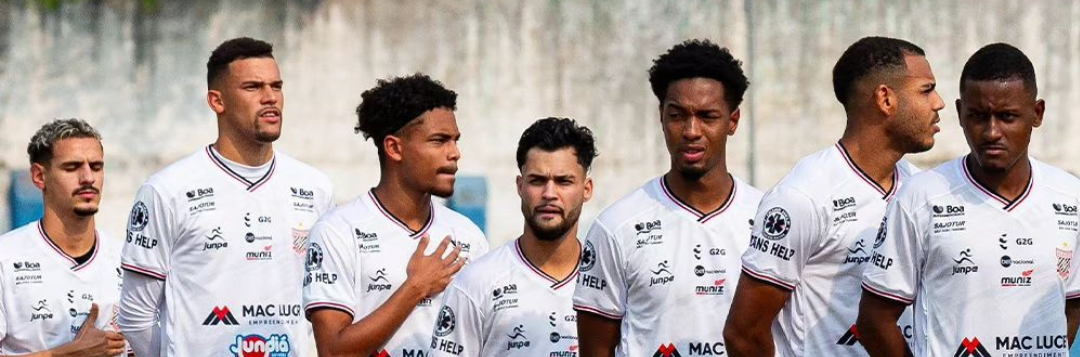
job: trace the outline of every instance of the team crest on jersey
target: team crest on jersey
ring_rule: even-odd
[[[137,201],[129,215],[129,223],[128,230],[131,232],[141,232],[147,225],[149,221],[149,212],[146,206],[142,201]]]
[[[674,344],[669,343],[665,345],[663,343],[659,346],[658,350],[654,353],[653,357],[682,357],[678,350]]]
[[[595,250],[591,241],[586,241],[582,254],[581,261],[580,271],[585,272],[590,271],[594,266],[596,261],[596,257]]]
[[[293,248],[294,252],[299,256],[306,256],[307,249],[310,230],[304,229],[302,222],[298,228],[292,228]]]
[[[249,335],[237,335],[235,342],[229,348],[230,352],[236,357],[287,357],[291,351],[291,346],[288,336],[284,334],[273,334],[268,337],[256,334]]]
[[[887,221],[889,217],[885,216],[882,221],[876,236],[874,244],[874,249],[878,249],[884,244],[887,233]]]
[[[1062,247],[1055,249],[1055,254],[1057,258],[1057,271],[1062,280],[1068,279],[1071,273],[1071,261],[1073,258],[1074,250],[1069,247],[1068,243],[1063,243]]]
[[[435,335],[439,337],[444,337],[453,332],[456,326],[456,317],[453,310],[448,306],[443,306],[437,318],[437,322],[436,326]]]
[[[310,247],[307,251],[306,266],[306,270],[309,272],[317,271],[321,269],[321,265],[323,260],[323,251],[320,245],[315,242],[311,242]]]
[[[762,234],[767,238],[773,240],[779,240],[785,237],[791,227],[791,220],[789,214],[781,207],[774,207],[767,211],[763,221]]]
[[[975,338],[969,339],[965,337],[956,351],[954,355],[956,357],[993,357],[984,347],[977,337]]]

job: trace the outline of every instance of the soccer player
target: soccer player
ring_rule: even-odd
[[[211,55],[207,64],[208,104],[217,115],[218,140],[153,175],[140,188],[131,211],[123,257],[125,276],[119,322],[138,356],[297,356],[310,348],[310,325],[304,320],[301,305],[308,230],[332,204],[332,188],[329,179],[319,171],[273,148],[282,131],[283,83],[269,43],[249,38],[238,38],[223,42]]]
[[[889,205],[886,222],[877,238],[870,266],[865,270],[858,322],[864,345],[872,356],[904,356],[906,352],[902,337],[892,325],[906,306],[915,302],[915,333],[912,346],[914,356],[988,357],[993,356],[1066,356],[1080,317],[1080,283],[1077,277],[1077,260],[1072,258],[1078,242],[1080,180],[1059,169],[1030,157],[1027,151],[1033,129],[1042,125],[1045,102],[1039,99],[1035,73],[1030,60],[1016,47],[1001,43],[988,45],[974,53],[964,66],[960,79],[960,98],[956,102],[959,121],[972,152],[911,178]]]
[[[863,269],[870,261],[873,241],[885,213],[887,203],[901,185],[917,168],[900,158],[906,154],[926,151],[932,147],[943,102],[935,90],[935,78],[921,48],[907,41],[881,37],[867,37],[856,42],[845,51],[833,68],[833,84],[836,97],[846,110],[847,126],[838,143],[801,159],[786,177],[765,195],[759,208],[749,246],[743,257],[743,272],[725,331],[729,354],[736,357],[763,356],[866,356],[855,325]]]
[[[736,132],[740,116],[739,105],[748,86],[741,64],[728,51],[706,40],[690,40],[675,46],[657,59],[649,72],[649,79],[659,103],[658,109],[671,164],[667,173],[652,180],[603,211],[594,223],[587,236],[574,301],[583,356],[665,356],[725,353],[722,331],[740,268],[739,257],[749,244],[750,222],[763,193],[729,174],[726,163],[726,140]]]
[[[95,220],[104,184],[104,163],[103,150],[98,132],[84,121],[77,119],[61,119],[46,124],[33,136],[27,149],[31,165],[31,180],[43,193],[44,215],[40,220],[0,236],[0,355],[41,356],[116,356],[126,351],[124,338],[119,332],[116,322],[121,280],[120,259],[120,242],[96,229]]]
[[[377,87],[364,92],[357,110],[358,121],[355,130],[374,140],[380,163],[380,181],[369,192],[331,211],[313,228],[304,291],[305,310],[313,326],[320,356],[420,356],[429,350],[430,338],[439,306],[433,304],[469,255],[475,259],[489,250],[483,232],[465,217],[432,201],[432,196],[447,197],[452,196],[460,152],[457,146],[460,135],[454,114],[457,94],[425,75],[417,74],[378,81]]]
[[[572,299],[583,247],[577,236],[578,221],[583,203],[592,197],[593,181],[587,176],[596,151],[591,131],[567,118],[546,118],[536,122],[522,133],[517,150],[517,163],[521,172],[516,181],[525,223],[523,234],[515,240],[471,263],[451,284],[444,295],[444,300],[431,340],[432,356],[455,357],[503,356],[576,356],[578,347],[577,327]]]

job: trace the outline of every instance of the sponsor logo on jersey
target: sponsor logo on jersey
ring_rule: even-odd
[[[578,275],[577,280],[578,284],[584,287],[602,291],[606,288],[607,284],[606,280],[599,277],[588,274],[583,273]]]
[[[688,355],[692,356],[696,355],[709,356],[714,356],[725,355],[726,349],[725,345],[721,342],[689,342],[688,347]]]
[[[661,285],[665,285],[674,281],[674,276],[669,269],[670,269],[670,263],[666,260],[665,260],[658,263],[656,268],[649,271],[654,275],[650,279],[649,286]]]
[[[145,249],[150,249],[154,248],[158,244],[158,240],[144,235],[140,233],[135,233],[131,231],[126,232],[126,237],[125,242],[128,244],[132,244]]]
[[[216,305],[203,322],[202,325],[216,325],[220,324],[225,325],[239,325],[239,323],[233,315],[227,306],[216,307]]]
[[[251,261],[264,261],[273,259],[273,245],[266,245],[261,250],[251,251],[246,251],[245,256],[246,260]]]
[[[205,188],[197,188],[186,192],[186,196],[189,202],[195,201],[214,196],[214,191],[213,187],[207,187]]]
[[[377,253],[381,252],[381,248],[380,244],[376,243],[359,243],[358,246],[359,253],[364,254],[373,253]]]
[[[452,246],[450,248],[460,247],[461,249],[461,253],[467,253],[471,251],[471,243],[466,242],[451,238],[450,241]]]
[[[507,346],[506,350],[527,348],[531,346],[531,343],[528,339],[524,334],[523,324],[513,328],[512,333],[508,333],[507,335],[510,340],[507,342]]]
[[[957,264],[952,269],[952,275],[961,274],[967,275],[966,274],[978,272],[978,267],[972,260],[971,248],[968,248],[959,252],[957,258],[951,259]]]
[[[1022,272],[1020,276],[1010,276],[1002,277],[1000,282],[1002,287],[1019,287],[1030,286],[1033,277],[1034,269],[1030,269]]]
[[[229,247],[228,244],[222,232],[222,228],[219,226],[214,229],[210,232],[205,235],[207,242],[204,242],[203,251],[210,250],[217,250]]]
[[[31,322],[39,320],[48,320],[53,318],[54,316],[53,312],[48,308],[47,300],[38,300],[38,302],[32,306],[31,316],[30,320]]]
[[[314,200],[314,191],[300,187],[290,187],[292,197],[300,199],[309,200]]]
[[[702,277],[706,275],[721,274],[725,274],[727,269],[708,269],[701,265],[697,265],[694,269],[694,274],[699,277]]]
[[[860,335],[858,332],[856,325],[853,324],[840,338],[835,344],[847,346],[852,346],[860,342]]]
[[[1074,252],[1068,243],[1063,243],[1062,246],[1055,249],[1055,254],[1057,258],[1057,272],[1062,280],[1069,279],[1071,267],[1071,262]]]
[[[637,232],[637,235],[648,234],[652,233],[654,231],[658,231],[662,229],[662,224],[661,220],[655,220],[653,221],[641,222],[635,223],[634,227]]]
[[[788,213],[781,207],[773,207],[766,212],[763,222],[762,231],[762,235],[766,238],[772,240],[779,240],[784,238],[790,230],[792,222]]]
[[[498,300],[513,294],[517,294],[518,289],[515,283],[511,283],[501,287],[496,287],[493,291],[492,296],[492,300]]]
[[[724,295],[724,291],[726,283],[726,278],[723,278],[714,280],[711,285],[699,285],[695,286],[695,295]]]
[[[1051,350],[1059,350],[1064,351],[1068,349],[1068,339],[1066,335],[1045,335],[1041,336],[997,336],[995,339],[995,348],[999,351],[1028,351],[1035,350],[1041,352]],[[1018,354],[1020,353],[1005,354],[1005,356],[1056,356],[1065,357],[1068,353],[1055,354],[1044,352],[1045,353],[1027,354]]]
[[[149,221],[149,212],[145,204],[141,201],[137,201],[129,214],[128,227],[128,232],[140,232],[145,229]]]
[[[288,335],[282,334],[273,334],[268,337],[256,334],[248,335],[237,335],[235,342],[229,347],[229,351],[236,357],[288,357],[291,350],[291,346]]]
[[[373,275],[368,276],[369,282],[366,291],[370,293],[371,292],[376,292],[387,291],[391,290],[393,285],[391,284],[386,276],[386,268],[382,268],[377,270]]]
[[[249,227],[256,223],[261,224],[267,224],[272,223],[272,216],[259,216],[256,218],[252,218],[251,212],[247,212],[243,218],[244,226]]]
[[[726,256],[726,249],[720,248],[710,248],[707,253],[711,256]],[[705,253],[700,244],[697,244],[693,249],[693,255],[696,260],[701,260],[701,256]]]
[[[14,262],[13,264],[14,272],[21,272],[40,271],[40,263],[31,261],[23,261],[19,262]]]
[[[323,251],[320,245],[315,242],[311,242],[309,246],[308,252],[305,265],[306,271],[311,272],[321,270],[323,258]]]
[[[878,249],[884,244],[887,234],[887,224],[888,216],[884,216],[878,230],[876,237],[875,235],[875,240],[873,248]]]
[[[651,221],[639,222],[634,225],[637,237],[636,242],[636,248],[640,248],[652,245],[658,245],[663,243],[662,226],[661,220],[655,220]]]
[[[1063,231],[1076,232],[1080,229],[1080,221],[1067,219],[1058,219],[1057,221],[1058,225],[1058,229]]]
[[[849,212],[845,212],[838,216],[834,217],[833,224],[835,225],[852,222],[858,222],[857,215],[857,211],[851,211]]]
[[[935,234],[953,232],[957,232],[966,230],[966,221],[962,220],[957,220],[959,221],[934,222],[933,227],[933,231]]]
[[[255,234],[251,232],[247,232],[245,235],[245,241],[248,243],[254,243],[255,241],[268,240],[274,239],[270,236],[258,236]]]
[[[1054,203],[1051,205],[1054,211],[1055,215],[1068,216],[1077,216],[1077,205],[1073,205],[1061,203]]]
[[[833,203],[833,211],[839,211],[847,208],[856,207],[856,202],[854,197],[847,197],[845,198],[837,199],[832,201]]]
[[[16,286],[28,284],[39,284],[43,282],[42,275],[38,274],[26,274],[22,275],[15,275],[15,284]]]
[[[954,357],[993,357],[986,349],[977,337],[969,339],[965,337],[954,354]]]
[[[933,217],[938,218],[957,217],[964,216],[965,212],[965,207],[962,205],[933,205],[931,208],[933,212]]]
[[[1003,255],[1000,260],[1001,266],[1007,268],[1013,265],[1029,265],[1034,264],[1034,259],[1013,259],[1008,255]]]
[[[866,249],[862,239],[855,240],[851,246],[847,248],[848,254],[843,263],[846,264],[862,264],[868,262],[871,258],[869,254]]]
[[[777,242],[768,240],[760,237],[752,233],[750,243],[750,248],[758,250],[786,261],[790,261],[796,252],[795,250],[787,247]]]
[[[661,344],[658,348],[656,352],[654,353],[653,357],[682,357],[678,350],[674,344],[669,343],[667,344]]]
[[[448,339],[444,338],[452,333],[456,327],[456,317],[451,307],[447,306],[443,306],[440,311],[436,320],[436,324],[434,334],[431,339],[430,349],[436,350],[456,355],[460,355],[464,348],[456,342]]]
[[[194,215],[199,213],[216,210],[216,203],[210,198],[214,198],[214,191],[212,187],[208,187],[206,188],[198,188],[187,192],[186,195],[188,199],[189,207],[189,213]]]
[[[297,304],[255,304],[253,305],[243,305],[242,310],[242,316],[247,318],[247,325],[290,325],[299,323],[303,313],[301,305]]]
[[[596,262],[597,257],[593,245],[591,241],[587,240],[583,249],[581,261],[579,271],[584,272],[590,271],[594,266]]]
[[[378,240],[378,236],[377,233],[370,233],[364,232],[358,229],[354,229],[354,234],[356,239],[365,242],[369,242]]]

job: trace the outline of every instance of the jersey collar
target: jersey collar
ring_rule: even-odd
[[[669,186],[665,176],[661,176],[659,185],[667,201],[678,207],[680,209],[689,213],[700,223],[705,223],[714,218],[720,215],[724,212],[731,206],[735,199],[737,192],[738,185],[734,177],[728,174],[732,182],[732,187],[728,196],[722,205],[712,212],[704,213],[693,207],[676,196]]]
[[[77,263],[75,259],[66,253],[59,247],[55,243],[48,235],[44,229],[41,221],[38,221],[37,228],[40,236],[47,246],[48,246],[57,253],[60,258],[66,261],[71,265],[70,269],[73,271],[79,271],[88,266],[93,262],[94,262],[101,249],[99,236],[95,233],[95,241],[91,257],[81,264]]]
[[[395,216],[387,209],[383,205],[377,196],[374,192],[374,189],[370,189],[367,194],[375,207],[389,220],[404,230],[409,233],[410,238],[419,238],[429,230],[435,219],[436,212],[433,203],[429,202],[430,210],[430,214],[427,221],[425,223],[419,230],[414,230],[412,229],[400,219]]]
[[[1036,165],[1028,159],[1031,166],[1031,173],[1029,177],[1028,182],[1021,194],[1011,201],[999,195],[992,190],[986,187],[977,181],[971,173],[968,164],[968,159],[970,155],[961,158],[961,167],[964,175],[970,184],[987,197],[1003,205],[1002,209],[1008,212],[1010,212],[1020,205],[1031,193],[1033,186],[1034,178],[1036,174]]]
[[[538,276],[551,284],[549,287],[553,290],[557,290],[562,287],[575,280],[579,272],[580,261],[583,254],[579,252],[577,264],[574,265],[574,269],[568,276],[561,280],[555,278],[546,273],[538,267],[528,260],[521,248],[519,239],[514,240],[514,249],[516,254],[524,266],[530,270]]]
[[[255,181],[250,181],[230,168],[212,147],[212,145],[208,145],[205,150],[211,162],[213,163],[227,175],[247,186],[246,191],[253,192],[265,184],[274,174],[276,167],[276,155],[271,160],[269,169],[267,171],[262,177]]]
[[[869,185],[869,186],[882,195],[882,199],[887,201],[897,190],[897,188],[900,184],[899,174],[901,169],[898,166],[894,169],[893,184],[891,188],[887,191],[859,167],[850,156],[847,150],[842,143],[837,142],[835,146],[847,165],[858,177]]]

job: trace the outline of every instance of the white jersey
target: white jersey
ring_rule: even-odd
[[[88,260],[80,264],[57,247],[44,231],[39,222],[34,222],[0,236],[0,355],[26,354],[55,348],[73,341],[88,315],[94,302],[99,306],[99,314],[95,326],[101,330],[119,332],[117,321],[121,279],[120,258],[120,241],[99,232],[93,252]]]
[[[130,216],[123,258],[124,269],[166,281],[164,296],[160,313],[162,356],[263,356],[276,357],[304,355],[310,345],[310,324],[304,319],[301,304],[308,231],[320,215],[331,207],[332,188],[329,180],[323,173],[277,151],[265,176],[253,182],[232,171],[208,148],[177,162],[151,177],[140,189]]]
[[[660,176],[604,210],[594,223],[587,236],[574,301],[574,309],[622,321],[620,343],[616,352],[618,356],[720,355],[726,353],[722,333],[740,273],[740,255],[748,247],[753,215],[762,196],[760,191],[737,179],[731,194],[720,208],[710,213],[703,213],[684,203],[671,193],[664,178]]]
[[[526,259],[516,239],[473,262],[458,275],[444,293],[444,300],[431,340],[432,356],[453,357],[505,356],[512,357],[576,357],[578,353],[576,318],[572,300],[577,269],[561,281],[545,273]]]
[[[840,143],[801,159],[787,176],[765,195],[759,207],[750,241],[750,247],[743,256],[743,271],[748,275],[793,292],[791,296],[773,323],[772,330],[778,356],[792,357],[807,356],[869,356],[860,343],[855,325],[861,293],[862,272],[871,258],[872,244],[882,222],[887,203],[901,184],[919,169],[903,160],[896,164],[892,189],[886,191],[857,166]],[[901,326],[909,332],[911,327]]]
[[[875,252],[865,272],[863,286],[868,292],[906,304],[915,303],[915,334],[913,350],[915,356],[988,357],[992,356],[1043,357],[1066,357],[1069,351],[1065,315],[1065,299],[1080,297],[1080,279],[1076,278],[1077,260],[1072,259],[1078,238],[1077,208],[1080,204],[1080,180],[1061,170],[1031,159],[1032,174],[1027,187],[1017,199],[1009,201],[986,189],[972,178],[962,157],[911,178],[890,204],[884,231],[875,243]]]
[[[308,275],[304,282],[304,296],[305,310],[327,308],[340,310],[352,316],[352,323],[357,322],[385,303],[407,278],[406,267],[418,244],[419,238],[426,234],[431,238],[426,254],[431,254],[437,249],[443,238],[449,235],[456,246],[460,246],[463,256],[477,258],[489,250],[488,243],[479,228],[465,217],[443,206],[432,204],[430,218],[419,231],[414,231],[384,208],[372,190],[355,200],[333,209],[313,227],[307,263]],[[437,295],[422,300],[390,340],[373,355],[382,357],[423,356],[429,349],[431,333],[440,307],[432,303],[441,297]]]

